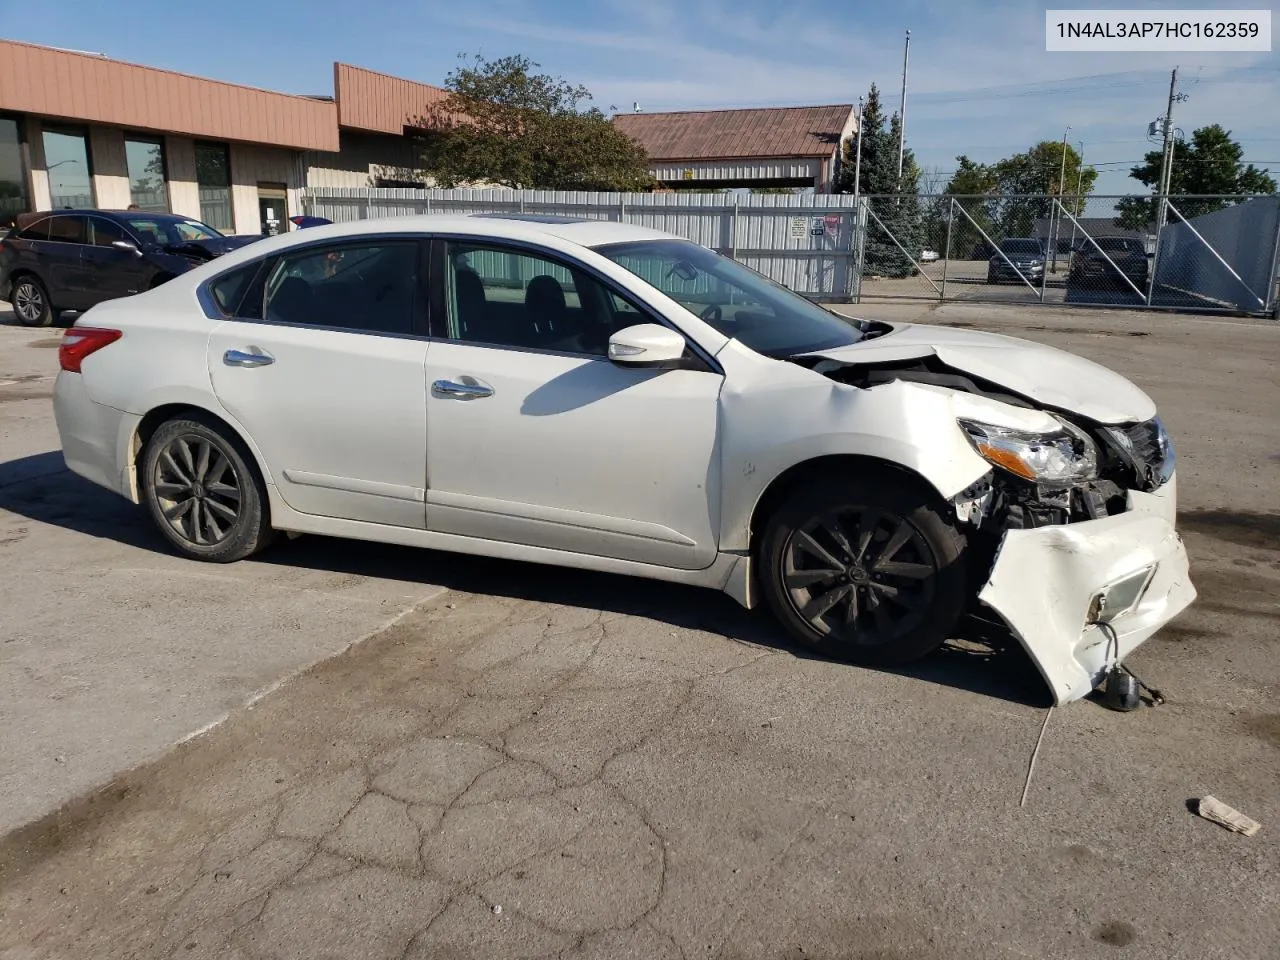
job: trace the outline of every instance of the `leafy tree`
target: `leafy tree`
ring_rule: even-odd
[[[444,85],[450,94],[414,123],[429,132],[420,139],[419,166],[445,188],[485,181],[513,188],[575,190],[638,190],[653,186],[645,151],[611,123],[607,115],[588,104],[592,97],[584,86],[573,86],[562,78],[534,72],[540,65],[519,54],[488,61],[477,55],[450,73]]]
[[[1277,193],[1277,184],[1267,171],[1242,162],[1243,149],[1221,125],[1215,124],[1194,130],[1189,143],[1175,143],[1170,183],[1170,196],[1191,196],[1197,199],[1174,202],[1178,212],[1189,218],[1222,209],[1234,202],[1223,195],[1272,194]],[[1117,202],[1116,225],[1130,229],[1149,229],[1155,223],[1157,212],[1155,199],[1131,197]],[[1154,150],[1147,153],[1141,165],[1131,168],[1130,176],[1148,187],[1159,189],[1164,151]]]
[[[899,277],[908,275],[915,269],[897,244],[917,257],[922,245],[922,212],[918,190],[921,171],[910,149],[904,150],[901,182],[897,172],[900,119],[896,114],[886,122],[878,88],[873,82],[864,105],[861,128],[846,143],[835,189],[837,193],[854,193],[854,175],[857,164],[858,140],[862,141],[859,186],[860,193],[868,196],[869,209],[876,217],[868,216],[864,255],[864,272]]]

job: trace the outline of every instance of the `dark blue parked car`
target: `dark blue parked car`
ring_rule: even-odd
[[[19,321],[30,326],[50,325],[63,310],[84,311],[102,301],[135,294],[153,288],[191,268],[255,240],[258,236],[226,236],[199,221],[177,215],[136,211],[62,210],[25,216],[22,224],[0,239],[0,298],[9,300]]]

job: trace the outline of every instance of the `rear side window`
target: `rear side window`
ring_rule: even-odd
[[[209,290],[219,309],[227,316],[245,316],[251,319],[256,318],[260,315],[260,296],[256,310],[252,304],[246,302],[246,295],[253,285],[253,281],[259,270],[260,262],[256,262],[231,271],[216,278],[210,283]]]
[[[49,230],[51,219],[46,217],[32,224],[18,233],[19,238],[27,240],[48,240],[49,236]]]
[[[419,244],[412,240],[388,240],[370,244],[320,248],[281,257],[266,284],[266,320],[371,333],[404,334],[413,333],[418,281]]]
[[[50,229],[49,240],[58,242],[82,244],[87,243],[86,217],[81,216],[55,216],[50,218]]]

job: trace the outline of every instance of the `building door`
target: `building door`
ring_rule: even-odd
[[[258,190],[261,232],[263,236],[273,236],[284,232],[288,229],[287,196],[285,184],[259,182],[257,186]]]

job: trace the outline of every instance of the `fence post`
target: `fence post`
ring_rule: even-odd
[[[736,260],[738,244],[738,224],[739,202],[735,197],[732,209],[730,227],[730,239],[731,243],[730,258]]]
[[[1152,304],[1160,262],[1162,227],[1166,215],[1165,206],[1168,200],[1167,195],[1157,195],[1156,223],[1156,235],[1152,258],[1152,262],[1145,301],[1145,305],[1149,308]]]
[[[952,237],[952,227],[954,216],[955,197],[951,197],[948,209],[945,244],[943,254],[943,268],[940,300],[946,300],[946,289]]]
[[[626,223],[626,205],[625,194],[620,194],[619,207],[619,223]]]
[[[1054,271],[1056,274],[1056,260],[1057,232],[1055,221],[1058,215],[1058,201],[1052,197],[1048,230],[1049,241],[1053,246],[1053,255]],[[1049,265],[1049,251],[1045,251],[1044,261],[1042,265],[1042,276],[1039,294],[1039,301],[1042,305],[1045,301],[1048,274],[1050,273]]]

